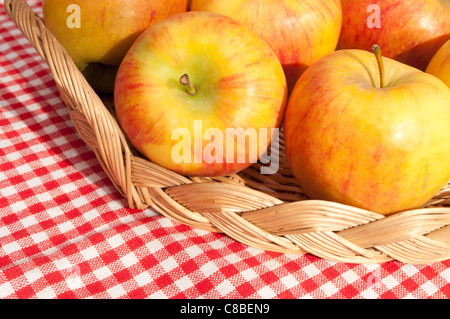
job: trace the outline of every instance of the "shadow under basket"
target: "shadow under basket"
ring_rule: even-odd
[[[422,208],[398,213],[386,217],[377,213],[328,201],[309,200],[304,194],[289,170],[284,154],[283,137],[279,141],[280,168],[276,174],[263,176],[260,172],[261,164],[257,163],[234,176],[211,178],[192,178],[180,175],[157,165],[142,157],[130,146],[115,117],[111,98],[101,98],[88,84],[63,47],[46,28],[42,20],[24,0],[4,0],[4,6],[9,15],[50,68],[61,96],[77,131],[89,148],[93,151],[117,190],[127,199],[130,208],[144,209],[150,206],[159,213],[178,222],[195,228],[222,233],[246,245],[268,251],[293,254],[311,254],[331,261],[354,263],[378,263],[392,260],[412,264],[425,264],[450,259],[450,183],[445,186],[433,199]]]

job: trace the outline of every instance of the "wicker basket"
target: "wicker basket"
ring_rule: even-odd
[[[128,207],[142,209],[151,207],[161,214],[186,225],[204,230],[223,233],[246,245],[269,251],[299,254],[309,253],[328,260],[353,263],[376,263],[394,260],[406,263],[423,264],[450,259],[450,183],[443,189],[423,208],[399,213],[386,217],[376,213],[332,202],[311,200],[304,195],[291,174],[283,155],[284,151],[282,136],[280,143],[280,170],[275,175],[261,175],[259,163],[233,176],[213,178],[187,178],[161,167],[138,155],[128,143],[115,118],[111,97],[101,97],[90,87],[65,50],[45,27],[42,21],[24,0],[5,0],[4,5],[8,14],[49,66],[76,129],[80,136],[94,153],[118,191],[128,200]]]

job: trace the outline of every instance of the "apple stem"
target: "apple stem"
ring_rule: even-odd
[[[372,47],[372,52],[375,54],[377,61],[380,74],[380,88],[384,88],[385,86],[385,70],[383,61],[382,56],[382,52],[380,46],[376,44],[375,43]]]
[[[179,82],[186,87],[188,94],[195,96],[197,92],[195,88],[191,83],[188,75],[186,74],[185,74],[180,78]]]

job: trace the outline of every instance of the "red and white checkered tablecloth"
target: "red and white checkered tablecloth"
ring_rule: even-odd
[[[80,138],[72,123],[47,66],[10,19],[1,4],[0,11],[0,297],[4,299],[47,298],[96,298],[221,299],[368,298],[426,298],[445,299],[450,297],[450,260],[428,265],[417,266],[396,262],[368,265],[336,263],[308,255],[290,255],[267,252],[245,246],[224,235],[197,230],[167,219],[150,209],[138,210],[129,209],[125,200],[115,189],[93,154]],[[41,2],[28,0],[35,12],[42,15]]]

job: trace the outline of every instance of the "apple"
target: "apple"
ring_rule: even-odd
[[[112,93],[114,86],[114,79],[117,69],[126,53],[132,44],[143,31],[151,25],[171,15],[188,10],[188,0],[110,0],[104,1],[82,0],[42,0],[44,22],[46,26],[67,51],[76,65],[83,73],[93,88],[100,92]]]
[[[435,53],[450,37],[450,0],[342,0],[343,21],[342,28],[338,49],[355,49],[370,50],[371,44],[376,43],[382,47],[384,56],[404,63],[424,71]]]
[[[220,176],[233,174],[251,165],[266,151],[282,122],[287,101],[287,86],[282,66],[275,53],[264,40],[232,18],[209,12],[186,12],[169,17],[147,29],[135,42],[125,57],[119,69],[116,79],[114,99],[118,121],[133,146],[144,156],[156,164],[187,176]],[[251,132],[262,133],[253,140]],[[242,136],[238,131],[251,133]]]
[[[358,207],[387,215],[397,212],[421,207],[442,189],[450,179],[450,89],[436,77],[389,58],[382,58],[378,47],[375,55],[365,50],[339,50],[321,59],[308,68],[296,84],[289,99],[285,117],[285,145],[288,162],[296,179],[310,198],[333,201]]]
[[[450,40],[448,40],[438,51],[434,56],[431,61],[426,70],[426,72],[432,74],[440,79],[450,87]]]
[[[342,15],[340,0],[281,0],[275,1],[253,0],[192,0],[191,10],[208,11],[217,13],[232,17],[250,28],[266,41],[276,53],[284,68],[289,89],[291,89],[305,69],[313,62],[329,53],[333,52],[336,48],[340,34]]]

